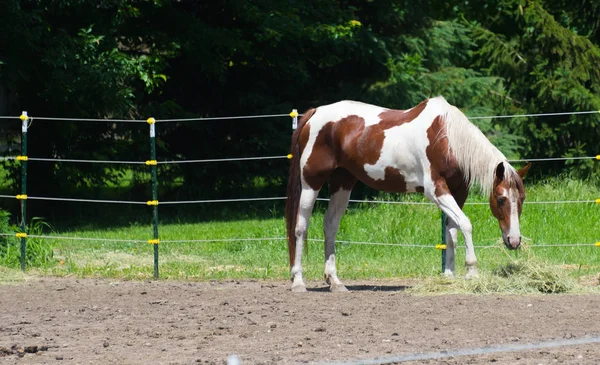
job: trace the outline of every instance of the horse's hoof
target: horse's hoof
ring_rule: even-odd
[[[479,277],[477,270],[468,270],[466,274],[465,279],[468,280],[475,279]]]
[[[442,274],[443,277],[447,279],[454,279],[454,277],[455,277],[453,272],[449,270],[445,270]]]
[[[307,292],[307,290],[304,284],[296,284],[291,286],[291,291],[297,293]]]
[[[334,285],[331,285],[330,287],[330,291],[333,292],[348,292],[349,290],[342,284],[338,284]]]

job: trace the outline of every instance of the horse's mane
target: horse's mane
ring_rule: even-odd
[[[478,127],[471,123],[463,113],[457,108],[449,104],[441,96],[431,100],[441,99],[446,104],[445,127],[445,131],[448,142],[449,156],[452,154],[463,174],[465,179],[468,183],[480,186],[482,194],[489,196],[494,182],[495,174],[495,170],[499,163],[504,163],[504,176],[511,186],[520,182],[520,179],[515,178],[517,174],[516,170],[509,164],[506,158],[485,136]]]

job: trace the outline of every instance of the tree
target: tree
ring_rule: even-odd
[[[462,8],[459,12],[469,20],[479,47],[473,58],[476,65],[488,74],[501,77],[505,82],[506,100],[501,109],[507,113],[523,112],[528,113],[586,111],[599,109],[600,105],[598,79],[600,75],[596,66],[600,60],[600,49],[585,32],[594,35],[598,27],[585,25],[577,19],[586,19],[598,10],[598,6],[581,1],[581,6],[574,6],[573,2],[543,2],[503,0],[485,4],[490,7],[485,12],[476,5]],[[596,154],[595,147],[600,136],[598,129],[599,118],[596,114],[587,117],[568,115],[545,118],[526,118],[509,122],[509,129],[525,138],[527,143],[521,147],[522,155],[536,157],[591,156]],[[573,170],[584,176],[588,175],[593,167],[590,161],[584,161]],[[562,163],[546,164],[541,168],[548,172],[562,168]],[[551,10],[561,19],[562,23],[552,14]],[[583,29],[585,34],[578,34]]]
[[[408,108],[426,98],[440,94],[472,116],[600,109],[598,86],[599,36],[597,16],[600,6],[591,2],[503,0],[480,2],[450,1],[416,1],[320,0],[309,2],[269,0],[248,2],[243,0],[190,2],[184,1],[101,0],[93,2],[81,0],[5,0],[0,3],[0,112],[17,115],[25,108],[34,116],[93,118],[156,119],[287,113],[294,107],[300,110],[344,99],[356,99],[396,108]],[[291,131],[288,117],[218,122],[160,123],[157,127],[160,160],[287,155]],[[47,122],[34,119],[30,132],[30,156],[45,157],[145,161],[148,157],[147,124]],[[480,120],[474,122],[510,157],[575,156],[597,154],[598,115]],[[285,159],[245,163],[169,165],[160,167],[161,192],[177,198],[224,197],[251,193],[281,194],[287,172]],[[31,195],[72,196],[76,190],[119,182],[131,169],[140,188],[130,191],[132,200],[148,198],[146,167],[107,166],[94,164],[38,163],[30,169]],[[594,165],[577,166],[577,171],[589,173]],[[549,165],[545,173],[555,172],[563,164]]]

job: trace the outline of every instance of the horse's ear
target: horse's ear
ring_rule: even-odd
[[[531,163],[528,163],[527,165],[522,168],[518,171],[518,175],[523,179],[529,170],[531,166]]]
[[[495,170],[495,175],[498,182],[503,181],[504,179],[505,168],[503,162],[500,162],[497,166]]]

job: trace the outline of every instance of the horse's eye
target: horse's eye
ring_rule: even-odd
[[[506,200],[506,198],[504,197],[498,197],[497,200],[497,205],[500,206],[504,205],[504,204]]]

